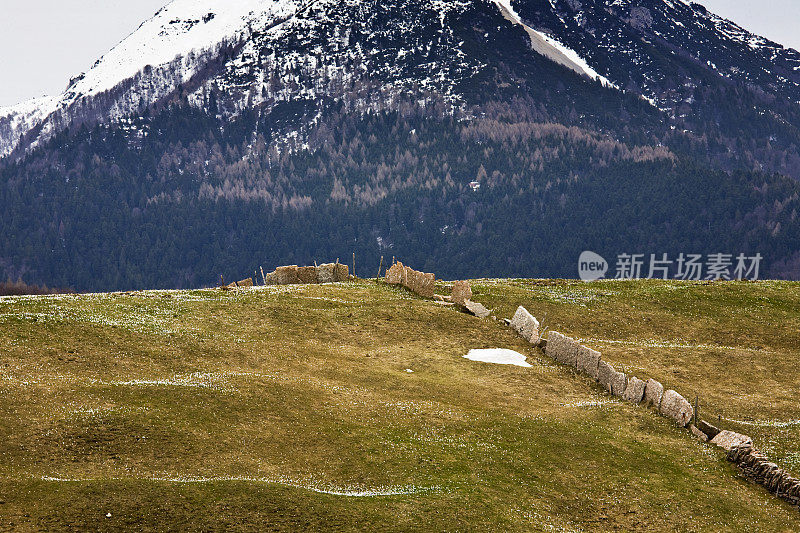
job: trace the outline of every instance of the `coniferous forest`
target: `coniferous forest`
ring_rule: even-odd
[[[200,287],[215,284],[222,273],[229,279],[248,277],[261,266],[270,269],[279,264],[304,264],[357,257],[357,274],[375,276],[380,256],[395,257],[445,278],[479,277],[576,277],[578,255],[590,249],[613,261],[619,253],[763,254],[762,276],[797,277],[800,261],[798,235],[798,183],[789,177],[741,170],[723,171],[692,155],[690,147],[660,143],[637,144],[632,134],[626,143],[600,133],[545,121],[528,102],[484,105],[470,117],[444,113],[434,107],[408,104],[395,111],[353,115],[328,107],[321,121],[306,138],[282,137],[281,124],[307,120],[302,105],[263,117],[248,112],[232,124],[179,102],[150,115],[111,126],[84,127],[59,136],[21,161],[4,165],[0,171],[0,202],[4,207],[0,265],[9,278],[85,290]]]

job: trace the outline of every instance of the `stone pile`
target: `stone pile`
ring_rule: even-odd
[[[771,492],[794,505],[800,505],[800,481],[793,477],[787,472],[774,463],[769,461],[766,455],[754,449],[751,442],[741,444],[731,447],[727,454],[728,460],[736,464],[746,478],[765,487]]]
[[[421,296],[427,298],[434,298],[435,274],[420,272],[404,265],[400,262],[396,262],[387,272],[385,278],[387,283],[395,285],[401,285]]]
[[[643,403],[656,409],[664,416],[673,420],[681,427],[687,427],[694,416],[694,411],[690,403],[682,396],[674,390],[664,391],[664,387],[658,382],[652,379],[644,381],[634,376],[628,376],[623,372],[616,370],[610,363],[603,361],[600,353],[582,345],[577,341],[558,332],[550,331],[545,344],[545,354],[561,364],[574,368],[579,372],[588,376],[597,382],[611,394],[624,400],[636,404]],[[520,307],[509,324],[523,337],[534,345],[542,344],[539,331],[540,323],[524,307]]]

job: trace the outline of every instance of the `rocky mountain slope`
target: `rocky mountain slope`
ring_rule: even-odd
[[[273,262],[308,261],[318,254],[420,254],[445,274],[572,275],[574,258],[583,249],[594,248],[612,255],[636,248],[653,252],[708,251],[723,245],[741,253],[761,247],[770,257],[774,275],[789,276],[800,264],[797,226],[800,131],[798,53],[752,35],[696,5],[666,0],[595,2],[587,0],[341,1],[175,0],[73,81],[63,95],[0,111],[0,202],[6,209],[0,266],[6,275],[81,287],[207,284],[222,263],[248,269],[254,256]],[[508,213],[531,217],[530,226],[514,233],[515,251],[498,253]],[[445,265],[456,249],[484,258],[469,272]],[[550,250],[546,257],[529,251],[532,241]],[[336,228],[322,222],[335,216],[343,222]],[[303,230],[309,224],[323,225],[324,231]],[[269,244],[252,241],[260,231]],[[26,244],[33,233],[42,245]],[[152,251],[177,248],[175,255]]]

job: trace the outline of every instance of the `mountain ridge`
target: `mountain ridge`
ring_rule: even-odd
[[[173,0],[95,63],[89,71],[74,78],[65,92],[58,96],[40,100],[41,105],[20,105],[0,109],[0,156],[23,152],[66,127],[85,120],[103,122],[117,120],[168,97],[191,78],[214,55],[229,44],[237,43],[245,49],[251,49],[252,33],[282,24],[320,6],[326,6],[326,1],[277,0],[270,2],[255,0],[239,0],[225,3],[224,7],[213,1]],[[577,39],[574,25],[585,26],[587,13],[597,14],[598,2],[573,0],[548,2],[550,13],[541,11],[542,1],[492,0],[504,17],[538,34],[540,45],[533,50],[592,78],[600,77],[609,86],[620,86],[639,94],[665,110],[675,110],[675,102],[662,93],[650,91],[646,81],[635,87],[619,73],[608,80],[612,69],[606,68],[606,75],[597,74],[613,47],[609,45],[586,47],[585,38]],[[680,1],[683,11],[689,10],[695,19],[718,25],[721,33],[755,48],[765,46],[782,54],[800,70],[800,54],[748,32],[729,20],[711,14],[701,5]],[[653,30],[653,11],[663,16],[655,19],[656,27],[671,10],[679,10],[674,2],[663,0],[640,2],[618,0],[602,9],[621,18],[620,9],[629,9],[630,17],[625,21],[633,28]],[[481,2],[439,2],[430,3],[432,9],[439,12],[442,28],[448,12]],[[126,82],[131,86],[122,91],[123,95],[101,105],[97,111],[87,113],[86,108],[93,107],[90,101],[105,93],[112,92]],[[566,51],[569,57],[566,62],[542,50],[542,46],[557,50],[556,54]],[[205,95],[194,94],[193,104],[203,106]],[[791,80],[792,90],[797,89],[800,75]],[[25,139],[26,133],[39,128],[33,139]],[[249,105],[261,104],[256,93]],[[562,29],[553,24],[554,16],[564,25]],[[130,84],[134,78],[142,78],[143,82]],[[676,27],[685,27],[684,23],[676,20]],[[352,7],[363,2],[348,2]],[[596,33],[591,27],[587,33]],[[565,17],[569,10],[572,18]]]

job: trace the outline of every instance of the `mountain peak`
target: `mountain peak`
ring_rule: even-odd
[[[385,101],[414,87],[456,101],[464,100],[456,88],[472,78],[484,76],[494,68],[487,58],[500,52],[489,48],[519,46],[521,34],[527,34],[530,54],[540,55],[584,77],[642,96],[676,118],[700,80],[711,74],[795,102],[800,100],[800,54],[752,34],[696,4],[678,0],[616,1],[584,0],[466,0],[462,1],[352,0],[346,2],[286,0],[173,0],[102,57],[85,73],[73,79],[64,94],[0,111],[0,157],[16,150],[20,154],[65,128],[82,123],[110,122],[179,97],[198,107],[206,107],[214,92],[225,98],[222,114],[236,115],[244,109],[282,101],[320,98],[342,90],[342,84],[374,87]]]

